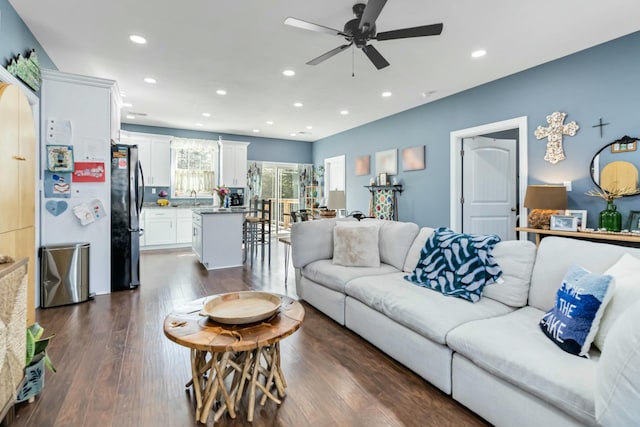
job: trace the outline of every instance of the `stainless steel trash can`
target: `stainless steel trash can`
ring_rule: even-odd
[[[70,243],[56,246],[44,246],[40,248],[40,293],[41,307],[46,308],[83,302],[92,298],[89,294],[89,265],[90,243]]]

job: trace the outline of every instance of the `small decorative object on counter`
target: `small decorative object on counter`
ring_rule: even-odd
[[[617,211],[617,206],[612,202],[617,198],[619,198],[628,193],[628,189],[622,188],[616,191],[610,190],[607,191],[599,189],[591,190],[585,194],[590,196],[599,197],[605,200],[607,203],[607,208],[599,213],[599,222],[598,226],[599,230],[611,231],[616,232],[620,232],[622,227],[621,224],[622,220],[621,213]]]
[[[218,197],[219,203],[219,207],[223,208],[224,206],[225,208],[225,199],[229,196],[230,192],[229,188],[223,185],[224,186],[217,186],[214,190],[216,194]]]
[[[166,197],[168,196],[168,192],[164,190],[161,190],[158,194],[159,197]]]

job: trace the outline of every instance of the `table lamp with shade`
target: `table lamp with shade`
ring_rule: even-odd
[[[341,216],[339,211],[346,209],[346,197],[344,191],[333,190],[335,191],[329,191],[328,199],[327,204],[327,208],[330,210],[336,210],[337,216]]]
[[[550,216],[558,214],[559,210],[563,214],[567,207],[567,196],[566,187],[561,185],[528,185],[524,202],[524,207],[531,209],[528,218],[528,224],[530,228],[550,229]]]

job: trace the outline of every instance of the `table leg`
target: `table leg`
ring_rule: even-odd
[[[286,243],[285,242],[284,248],[284,252],[285,272],[285,292],[287,289],[288,276],[288,272],[290,253],[290,249],[291,245]]]

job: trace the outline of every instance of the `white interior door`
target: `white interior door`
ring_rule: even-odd
[[[516,186],[516,165],[517,153],[515,140],[497,139],[483,137],[463,138],[462,196],[462,222],[463,232],[477,234],[497,234],[503,240],[512,240],[517,237],[515,232],[517,211]]]

